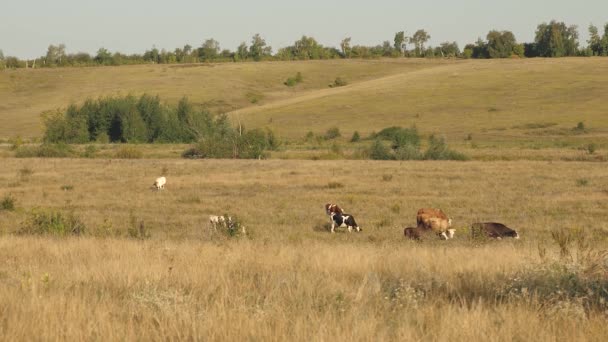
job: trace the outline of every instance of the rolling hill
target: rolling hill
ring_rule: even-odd
[[[231,117],[249,127],[271,128],[285,140],[300,141],[308,131],[321,134],[331,127],[339,127],[346,138],[356,130],[365,135],[392,125],[408,126],[415,125],[424,134],[439,134],[447,138],[450,144],[465,144],[465,140],[484,146],[566,147],[594,141],[600,147],[608,145],[608,110],[605,106],[605,95],[608,90],[608,58],[562,58],[556,59],[465,60],[385,59],[176,65],[149,65],[113,67],[12,70],[0,72],[0,139],[19,135],[28,137],[39,136],[41,132],[39,116],[43,111],[81,102],[86,98],[119,94],[158,94],[165,102],[174,103],[185,95],[195,104],[206,107],[213,112],[228,112]],[[302,73],[304,81],[294,87],[286,87],[283,82],[298,72]],[[328,87],[338,76],[348,81],[348,85],[341,87]],[[584,130],[572,130],[579,122],[583,122]]]

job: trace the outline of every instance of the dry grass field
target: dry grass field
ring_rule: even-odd
[[[590,141],[607,146],[608,116],[604,105],[608,82],[608,60],[600,58],[584,59],[571,59],[483,60],[458,61],[435,67],[403,72],[338,88],[321,90],[297,97],[277,101],[260,106],[241,109],[234,112],[251,126],[268,126],[283,136],[295,139],[303,137],[308,130],[321,133],[333,126],[339,126],[348,139],[356,129],[364,135],[392,125],[410,126],[415,124],[423,134],[443,134],[451,144],[462,144],[470,133],[473,142],[480,146],[521,147],[565,147]],[[587,134],[573,134],[572,128],[582,121],[589,129]]]
[[[65,340],[176,340],[180,339],[229,340],[348,340],[503,341],[524,340],[547,341],[603,341],[607,333],[608,255],[600,253],[607,248],[608,219],[608,180],[604,163],[543,161],[445,162],[301,161],[283,160],[247,161],[196,161],[161,159],[126,160],[106,159],[3,159],[0,171],[0,199],[9,196],[15,199],[14,211],[0,211],[0,334],[6,340],[60,339]],[[51,237],[18,234],[34,208],[71,212],[87,226],[83,237]],[[402,227],[414,224],[416,209],[429,206],[443,208],[454,220],[456,239],[448,241],[430,240],[419,243],[404,240]],[[472,241],[466,232],[470,222],[495,219],[520,231],[521,240]],[[323,204],[333,200],[355,215],[364,232],[329,234]],[[247,228],[247,237],[231,238],[209,231],[208,215],[225,213],[238,217]],[[565,242],[566,253],[562,258],[551,232],[579,232],[574,240]],[[167,175],[167,189],[159,192],[150,190],[151,182],[162,173]],[[129,238],[129,230],[143,221],[148,239]]]
[[[0,71],[0,165],[0,340],[71,340],[354,341],[604,341],[608,335],[608,149],[608,117],[604,103],[608,82],[608,58],[564,58],[513,60],[366,60],[134,66]],[[127,146],[143,159],[116,159],[123,145],[95,145],[94,159],[15,158],[13,137],[41,137],[39,113],[92,97],[142,93],[157,94],[172,104],[184,96],[216,113],[225,112],[249,128],[271,128],[283,139],[281,147],[266,160],[180,160],[184,144]],[[463,162],[443,161],[387,162],[364,160],[361,153],[371,141],[347,142],[356,129],[363,136],[394,125],[416,126],[424,137],[437,133],[472,160]],[[415,212],[421,207],[441,207],[453,220],[457,237],[446,242],[430,237],[421,242],[406,241],[402,228],[415,224]],[[330,234],[323,204],[335,201],[355,216],[363,232]],[[474,221],[497,221],[517,230],[522,239],[493,241],[472,239],[468,228]],[[208,215],[232,215],[247,228],[247,235],[233,237],[211,229]],[[58,231],[69,223],[83,232],[78,236],[36,233],[37,228]],[[327,141],[319,137],[330,127],[339,126],[343,137]],[[153,180],[163,174],[168,179],[165,191],[151,190]],[[290,89],[282,83],[300,71],[305,81]],[[328,88],[337,76],[349,82],[345,87]],[[82,155],[90,146],[71,146]],[[585,129],[572,129],[581,121]],[[304,140],[309,130],[316,136]]]
[[[393,74],[433,67],[447,63],[445,61],[363,60],[329,61],[237,63],[177,65],[140,65],[134,66],[5,70],[0,73],[0,140],[16,136],[29,137],[40,136],[40,115],[43,111],[66,107],[73,103],[81,103],[88,97],[96,98],[102,96],[132,94],[138,96],[144,93],[160,96],[162,100],[174,104],[185,95],[192,103],[206,107],[213,112],[225,112],[247,106],[254,106],[296,96],[325,88],[338,77],[343,77],[353,84]],[[305,81],[292,89],[283,84],[288,77],[293,77],[297,72],[301,72]]]

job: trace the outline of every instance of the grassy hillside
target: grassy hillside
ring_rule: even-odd
[[[174,103],[186,95],[193,103],[205,106],[214,112],[225,112],[242,107],[262,104],[293,97],[326,87],[338,77],[342,77],[352,84],[397,73],[427,68],[446,63],[441,61],[365,60],[355,60],[349,61],[338,60],[334,61],[238,63],[181,65],[149,65],[108,67],[7,70],[0,72],[0,139],[18,135],[30,137],[41,133],[39,116],[43,111],[67,106],[71,103],[78,103],[89,97],[122,94],[138,95],[142,93],[157,94],[165,101]],[[293,77],[298,72],[302,73],[305,81],[292,88],[282,84],[289,77]]]
[[[294,139],[302,138],[308,130],[320,133],[333,126],[338,126],[347,137],[355,130],[365,134],[393,125],[416,126],[425,134],[438,133],[446,136],[451,143],[460,143],[471,134],[472,142],[483,145],[520,146],[562,146],[592,141],[606,145],[608,141],[608,110],[605,105],[605,95],[608,91],[608,58],[572,58],[567,59],[491,60],[462,61],[433,68],[403,72],[334,89],[326,89],[290,99],[277,101],[262,106],[235,111],[249,126],[269,126],[284,136]],[[581,121],[588,129],[584,135],[571,130]]]

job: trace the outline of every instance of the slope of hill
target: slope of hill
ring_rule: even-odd
[[[513,144],[532,144],[542,141],[561,140],[600,140],[605,143],[608,130],[608,110],[605,106],[605,95],[608,90],[608,59],[594,58],[502,60],[475,60],[452,63],[433,68],[406,71],[338,88],[321,90],[260,106],[241,109],[231,113],[250,126],[268,126],[284,137],[300,139],[309,131],[320,133],[335,125],[348,137],[355,129],[364,134],[394,125],[408,126],[415,125],[425,134],[438,133],[453,141],[462,141],[467,137],[488,143]],[[572,130],[580,121],[587,128],[583,134]]]
[[[393,74],[433,67],[447,62],[420,60],[342,60],[291,62],[235,63],[217,64],[171,65],[140,65],[136,66],[10,70],[0,71],[0,139],[18,135],[31,137],[41,134],[39,115],[44,111],[57,108],[64,108],[71,103],[78,103],[89,97],[96,97],[117,94],[135,94],[147,93],[160,95],[162,100],[173,103],[186,95],[193,103],[206,106],[213,112],[224,112],[247,106],[262,104],[293,97],[316,90],[325,88],[338,77],[342,77],[352,84]],[[282,84],[288,77],[293,77],[298,72],[302,73],[304,81],[293,88]]]

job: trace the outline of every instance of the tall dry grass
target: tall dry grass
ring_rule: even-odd
[[[440,162],[164,160],[40,159],[6,159],[0,169],[0,198],[9,193],[16,209],[0,213],[0,335],[7,340],[57,339],[62,340],[161,340],[193,339],[216,340],[509,340],[602,340],[608,332],[605,323],[606,261],[598,253],[606,248],[608,186],[603,163],[565,162]],[[85,236],[69,238],[16,235],[34,207],[74,214],[86,227]],[[441,208],[454,219],[456,240],[417,243],[404,240],[402,227],[414,224],[416,209],[429,206]],[[521,241],[470,241],[466,227],[476,220],[502,222],[520,231]],[[356,217],[364,232],[328,234],[323,203],[337,202]],[[214,235],[207,222],[209,214],[237,216],[247,228],[248,236],[236,239]],[[132,239],[129,230],[143,221],[150,239]],[[161,174],[167,177],[166,191],[152,191],[152,181]],[[585,231],[584,243],[567,234],[551,234],[558,230]],[[570,249],[572,257],[562,257],[553,235]],[[577,250],[594,252],[579,259]]]
[[[479,248],[426,246],[406,243],[393,243],[382,246],[309,242],[300,244],[241,241],[219,244],[184,241],[158,241],[140,242],[121,239],[50,239],[3,237],[0,241],[0,255],[4,261],[0,267],[0,310],[3,318],[0,323],[3,338],[9,340],[50,339],[81,340],[274,340],[429,340],[450,341],[483,340],[503,341],[524,340],[546,341],[601,340],[607,332],[604,315],[596,312],[584,313],[579,307],[545,306],[531,298],[501,297],[501,290],[515,271],[537,260],[533,250],[508,244],[483,246]]]

